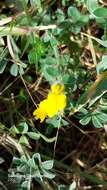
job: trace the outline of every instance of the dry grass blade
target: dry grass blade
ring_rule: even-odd
[[[95,51],[91,37],[89,37],[90,36],[90,30],[88,28],[88,32],[89,34],[88,38],[89,44],[89,46],[91,53],[94,65],[96,68],[97,62],[96,55]]]
[[[0,21],[0,26],[2,26],[6,24],[7,24],[12,21],[13,18],[12,17],[8,17],[6,18],[5,18],[1,20]]]
[[[7,134],[3,134],[0,138],[0,144],[4,146],[6,148],[5,144],[6,146],[7,144],[7,151],[8,149],[8,144],[11,148],[15,147],[16,149],[20,154],[21,155],[25,154],[24,153],[24,152],[21,145],[18,143],[18,141]]]

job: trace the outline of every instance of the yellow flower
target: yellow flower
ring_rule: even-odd
[[[60,112],[61,113],[63,113],[64,108],[66,107],[67,101],[66,95],[64,93],[64,85],[60,84],[55,84],[57,85],[52,85],[51,87],[51,91],[48,95],[48,96],[45,100],[41,101],[38,107],[33,113],[33,115],[37,118],[35,119],[40,119],[41,122],[43,122],[46,117],[47,116],[51,118],[52,117],[56,115]]]

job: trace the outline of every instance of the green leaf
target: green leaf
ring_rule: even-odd
[[[100,122],[104,124],[105,123],[107,123],[107,114],[106,114],[102,112],[98,112],[98,114],[96,114],[96,116],[99,120]]]
[[[32,0],[30,1],[32,6],[35,6],[40,8],[41,6],[41,0]]]
[[[27,64],[23,62],[20,62],[20,64],[23,68],[27,68]]]
[[[70,59],[70,55],[69,54],[65,54],[61,56],[61,64],[65,66],[65,65],[69,65]]]
[[[78,22],[76,21],[80,20],[81,15],[77,8],[72,6],[71,5],[68,9],[68,17],[71,17],[73,21],[74,22]]]
[[[18,166],[19,165],[21,164],[21,159],[16,157],[13,157],[13,163]]]
[[[0,73],[1,75],[4,71],[6,67],[7,63],[7,61],[5,60],[1,60],[0,63]]]
[[[107,8],[101,7],[97,8],[93,13],[94,15],[98,17],[107,18]]]
[[[50,43],[52,47],[52,48],[57,47],[58,43],[57,39],[54,37],[50,37]]]
[[[65,17],[64,13],[61,9],[57,9],[56,15],[57,17],[58,22],[60,22],[64,21]]]
[[[5,128],[5,124],[4,126],[0,121],[0,133],[3,132],[4,132]]]
[[[24,135],[22,135],[19,140],[19,143],[26,146],[29,146],[29,142],[26,136]]]
[[[49,56],[49,58],[48,56],[45,60],[45,64],[50,65],[55,65],[56,63],[56,59],[52,57]]]
[[[22,66],[23,65],[19,65],[19,72],[22,76],[24,74],[24,70]]]
[[[43,169],[48,170],[52,169],[53,167],[54,161],[53,160],[50,160],[42,162],[41,167],[43,167]]]
[[[26,182],[26,179],[21,185],[21,190],[30,190],[30,184],[28,179]]]
[[[1,157],[0,158],[0,164],[1,164],[6,161]]]
[[[27,134],[31,139],[38,140],[40,138],[40,134],[33,132],[28,132]]]
[[[36,40],[35,46],[36,56],[36,60],[39,61],[41,57],[41,56],[45,55],[45,51],[46,51],[45,47],[42,41],[37,37]]]
[[[24,2],[27,6],[28,3],[28,0],[24,0]]]
[[[93,12],[100,6],[98,4],[98,0],[87,0],[87,6],[90,13],[93,14]]]
[[[14,135],[15,134],[20,134],[20,133],[17,127],[13,126],[8,130]]]
[[[88,114],[88,113],[87,109],[83,108],[82,108],[78,111],[84,115]]]
[[[40,63],[43,64],[43,68],[45,65],[49,66],[47,65],[52,65],[52,66],[56,64],[56,59],[50,56],[46,57],[48,58],[42,59],[41,58]]]
[[[76,29],[77,30],[77,34],[81,28],[80,26],[81,26],[88,22],[89,18],[89,16],[87,15],[82,15],[78,10],[76,7],[70,6],[68,9],[68,17],[70,17],[72,19],[73,23],[77,23],[78,24],[74,26],[74,33]]]
[[[10,71],[11,75],[16,76],[18,75],[18,65],[15,63],[11,65]]]
[[[77,87],[76,83],[76,79],[73,73],[71,74],[64,74],[62,77],[63,83],[64,83],[66,87],[68,87],[72,89],[72,91],[76,89]]]
[[[99,74],[105,70],[107,69],[107,55],[103,55],[105,56],[102,56],[102,58],[101,62],[97,64],[96,68],[97,72],[97,74]]]
[[[75,181],[72,181],[74,182],[70,185],[68,190],[76,190],[76,188],[77,186]]]
[[[69,122],[63,119],[61,119],[61,125],[64,126],[68,126],[69,124]]]
[[[26,134],[28,130],[28,124],[25,122],[21,122],[17,128],[20,134]]]
[[[48,74],[49,75],[52,77],[55,77],[59,74],[58,69],[59,68],[47,67],[46,71]]]
[[[91,120],[91,116],[89,116],[88,114],[82,118],[79,122],[83,125],[87,125],[90,121]]]
[[[25,155],[22,155],[20,160],[21,160],[22,163],[27,163],[27,159]]]
[[[98,116],[93,115],[92,118],[92,122],[94,126],[94,127],[99,128],[103,128],[103,125],[102,124],[97,117]]]
[[[42,70],[44,77],[45,75],[46,80],[51,82],[55,80],[59,75],[59,69],[51,66],[47,66],[42,69]]]
[[[42,170],[43,174],[43,176],[47,178],[52,179],[55,177],[55,174],[52,173],[46,170]]]
[[[49,32],[46,32],[43,37],[43,40],[45,43],[50,41],[50,37],[48,33]]]
[[[46,123],[53,125],[54,128],[58,128],[61,127],[61,122],[60,117],[59,119],[56,115],[56,117],[46,119]]]
[[[58,190],[67,190],[66,186],[64,185],[59,185],[58,188]]]
[[[36,64],[37,60],[37,56],[36,49],[35,51],[34,49],[30,51],[28,55],[29,63],[32,64]]]
[[[27,163],[29,167],[35,169],[35,170],[39,168],[38,167],[35,163],[35,161],[32,157],[32,159],[29,159]]]

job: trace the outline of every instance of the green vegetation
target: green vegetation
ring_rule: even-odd
[[[10,189],[23,190],[85,190],[89,189],[93,190],[107,190],[107,139],[106,135],[107,131],[107,3],[103,0],[15,0],[6,0],[0,3],[0,189],[5,190]],[[33,114],[36,109],[36,114]]]

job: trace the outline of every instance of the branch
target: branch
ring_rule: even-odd
[[[28,35],[32,32],[35,32],[43,30],[56,29],[57,27],[57,25],[53,24],[54,25],[41,26],[29,27],[23,28],[25,27],[21,28],[17,27],[11,27],[13,28],[6,26],[7,27],[3,26],[0,26],[0,37],[2,37],[6,36],[10,34],[13,35],[17,35],[15,36],[20,35]]]

